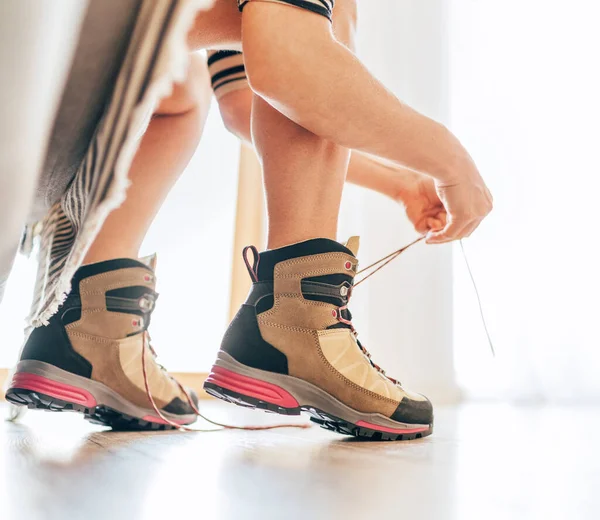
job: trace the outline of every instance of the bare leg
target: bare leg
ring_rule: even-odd
[[[300,241],[318,237],[336,239],[339,208],[349,157],[349,151],[319,137],[292,122],[256,95],[253,107],[253,129],[255,144],[263,165],[269,223],[268,230],[268,248],[272,249]]]
[[[150,226],[168,193],[189,162],[197,146],[203,131],[212,95],[208,70],[204,58],[192,53],[188,78],[183,84],[175,85],[172,95],[160,104],[143,138],[129,173],[131,184],[127,192],[127,197],[123,204],[109,215],[83,261],[87,264],[115,258],[135,258]],[[195,26],[189,33],[190,49],[195,50],[222,45],[231,48],[241,46],[241,16],[234,0],[217,0],[213,8],[198,15]]]
[[[437,194],[433,180],[429,177],[387,161],[363,154],[355,150],[351,155],[347,177],[347,181],[379,192],[404,205],[407,215],[419,233],[442,229],[446,223],[444,207]],[[243,58],[241,54],[235,57],[226,55],[215,59],[210,73],[222,75],[216,83],[216,95],[223,120],[228,129],[246,142],[252,143],[251,127],[252,109],[254,95],[244,74],[240,75],[239,66],[243,66]],[[201,46],[212,40],[211,47],[223,47],[226,43],[237,48],[236,40],[241,34],[239,23],[239,16],[230,2],[224,4],[218,1],[208,15],[199,17],[189,39],[192,46]],[[350,49],[354,49],[354,36],[356,16],[354,2],[337,3],[335,10],[334,34],[337,39],[345,43]],[[219,60],[228,60],[226,64]]]
[[[110,214],[87,254],[84,263],[92,263],[115,258],[136,258],[140,247],[151,224],[171,188],[187,165],[195,150],[202,134],[212,94],[205,62],[201,56],[192,55],[188,78],[184,83],[176,85],[171,96],[163,100],[155,113],[132,164],[129,176],[132,183],[127,192],[127,198],[121,206]]]
[[[194,26],[190,31],[188,35],[188,45],[192,50],[207,49],[224,49],[231,50],[236,49],[241,50],[241,46],[242,16],[238,9],[236,0],[216,0],[210,9],[200,11],[195,20]]]
[[[429,231],[443,229],[446,223],[446,215],[444,207],[436,192],[433,180],[429,177],[399,166],[353,150],[350,159],[347,176],[347,182],[370,189],[382,194],[403,205],[409,218],[417,232],[425,234]],[[219,106],[223,120],[229,131],[246,142],[251,143],[251,115],[253,99],[253,92],[247,87],[226,94],[219,99]]]
[[[318,136],[293,122],[258,96],[254,96],[252,112],[252,123],[254,142],[263,165],[269,220],[268,248],[273,248],[316,237],[336,239],[339,206],[350,154],[348,150]],[[235,12],[235,3],[227,0],[217,0],[213,8],[207,12],[200,13],[189,36],[189,43],[192,48],[238,48],[241,35],[241,16]],[[356,15],[354,0],[338,0],[334,14],[334,29],[337,40],[352,47]],[[286,12],[291,16],[318,16],[311,13],[301,12],[294,7],[272,4],[269,8]]]
[[[293,122],[276,110],[260,97],[254,96],[252,123],[254,141],[263,165],[269,222],[268,233],[268,248],[272,249],[318,237],[336,239],[341,198],[350,156],[350,151],[318,136]],[[353,1],[339,0],[334,11],[334,31],[337,39],[346,45],[352,46],[356,17]],[[293,8],[273,4],[273,9],[289,9],[291,16],[297,14]]]

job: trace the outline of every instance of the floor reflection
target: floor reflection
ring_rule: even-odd
[[[226,431],[187,433],[171,432],[148,434],[107,432],[84,423],[79,417],[39,413],[29,413],[22,424],[0,424],[0,499],[2,520],[44,519],[146,519],[178,517],[226,520],[249,519],[370,518],[381,515],[414,519],[555,518],[557,513],[572,518],[591,519],[599,504],[594,492],[600,482],[600,459],[592,436],[600,422],[597,411],[489,406],[474,406],[438,411],[436,431],[433,437],[406,443],[359,443],[314,427],[310,430]],[[255,412],[236,413],[234,408],[215,409],[216,419],[245,424],[278,420]]]

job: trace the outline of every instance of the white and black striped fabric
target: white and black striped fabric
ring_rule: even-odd
[[[285,4],[311,11],[324,16],[332,20],[332,16],[335,0],[238,0],[238,4],[240,11],[250,2],[268,2]]]
[[[207,62],[213,90],[217,99],[221,98],[228,93],[238,90],[250,88],[245,70],[245,66],[242,52],[236,51],[220,50],[218,51],[209,51]]]
[[[172,81],[182,79],[187,61],[186,34],[199,8],[210,4],[212,0],[143,0],[113,92],[90,146],[72,182],[59,202],[53,205],[41,223],[38,273],[33,303],[29,321],[34,326],[44,324],[56,311],[70,289],[70,281],[109,212],[122,202],[127,185],[127,173],[141,136],[160,97],[169,93]]]

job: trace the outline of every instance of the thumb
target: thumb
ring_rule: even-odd
[[[431,217],[427,219],[426,226],[427,229],[424,231],[438,231],[443,229],[444,228],[444,224],[440,219]]]

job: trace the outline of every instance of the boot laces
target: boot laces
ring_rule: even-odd
[[[147,352],[150,352],[154,362],[169,379],[174,382],[184,396],[190,407],[196,415],[205,421],[213,425],[223,429],[246,430],[266,430],[291,427],[305,429],[310,427],[310,424],[283,424],[260,426],[238,426],[220,423],[207,417],[201,412],[188,391],[179,381],[170,374],[165,367],[157,362],[157,352],[151,344],[151,338],[147,330],[142,333],[142,367],[143,377],[146,395],[153,410],[159,418],[167,424],[176,429],[189,432],[196,431],[215,431],[192,428],[174,421],[164,415],[157,405],[150,388],[147,367]]]
[[[358,333],[354,327],[352,321],[352,317],[348,308],[348,305],[354,290],[357,287],[397,258],[404,252],[426,238],[422,236],[402,248],[391,253],[357,272],[357,276],[363,274],[363,278],[355,283],[349,292],[346,305],[339,307],[336,316],[338,321],[348,326],[355,337],[358,346],[371,365],[375,370],[394,384],[402,386],[399,381],[387,375],[385,370],[373,361],[370,353],[358,339]],[[343,311],[347,311],[349,319],[344,318]]]
[[[399,381],[387,375],[385,371],[377,364],[372,359],[371,355],[358,339],[358,333],[354,327],[352,321],[352,317],[348,308],[348,305],[354,289],[397,258],[408,249],[425,239],[427,235],[423,235],[407,245],[395,251],[360,270],[356,273],[357,275],[364,274],[362,278],[354,284],[349,291],[346,305],[339,307],[336,316],[338,321],[348,326],[356,338],[357,344],[374,369],[393,383],[402,386]],[[486,334],[491,351],[493,356],[495,356],[495,351],[491,337],[487,325],[479,292],[469,263],[467,257],[463,242],[461,239],[460,242],[461,252],[465,262],[475,293],[479,308],[481,320]],[[349,319],[344,318],[343,311],[348,313]]]

